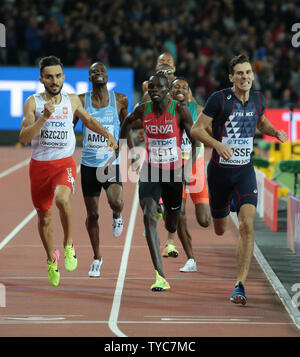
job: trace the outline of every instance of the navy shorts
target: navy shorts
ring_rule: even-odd
[[[230,210],[233,211],[239,212],[240,208],[243,204],[251,204],[257,207],[257,186],[255,170],[251,162],[245,166],[234,168],[227,168],[221,167],[212,160],[210,160],[207,169],[207,177],[209,192],[211,214],[213,218],[223,218],[230,214]]]
[[[122,186],[120,171],[119,165],[111,165],[109,170],[106,175],[101,175],[101,172],[98,167],[91,167],[81,164],[81,182],[82,192],[84,197],[96,197],[100,196],[102,186],[106,191],[111,184],[118,184]]]

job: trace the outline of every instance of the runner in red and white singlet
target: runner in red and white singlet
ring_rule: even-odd
[[[108,145],[115,149],[117,145],[114,138],[89,113],[85,111],[77,95],[65,93],[61,91],[65,77],[60,60],[54,56],[41,58],[40,65],[40,82],[44,85],[45,91],[29,97],[26,101],[24,107],[24,116],[19,137],[21,144],[26,145],[32,143],[32,156],[30,164],[30,177],[32,200],[38,215],[38,230],[43,244],[45,248],[48,262],[48,278],[51,285],[58,286],[60,279],[58,268],[59,251],[53,249],[52,228],[52,203],[54,199],[59,211],[64,233],[64,240],[65,268],[69,271],[75,270],[77,266],[77,261],[71,233],[71,208],[69,200],[74,187],[74,183],[76,175],[76,167],[72,157],[75,146],[75,137],[73,129],[73,115],[78,116],[88,128],[108,138]]]

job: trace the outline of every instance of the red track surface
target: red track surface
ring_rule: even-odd
[[[79,173],[75,193],[72,198],[73,216],[73,238],[79,261],[77,270],[69,274],[64,268],[62,241],[62,232],[56,208],[54,210],[54,240],[61,253],[60,267],[61,282],[58,287],[49,286],[47,275],[46,256],[37,231],[37,219],[35,215],[0,251],[0,281],[6,289],[6,307],[0,307],[0,336],[84,336],[113,337],[117,336],[140,337],[205,337],[210,336],[227,337],[300,336],[299,331],[295,326],[255,260],[252,264],[246,287],[248,302],[244,307],[230,303],[229,298],[232,292],[236,275],[235,252],[237,235],[233,224],[227,234],[220,238],[213,233],[212,226],[205,229],[198,226],[195,220],[192,203],[188,201],[188,222],[193,241],[198,268],[197,273],[180,273],[178,269],[184,265],[186,258],[179,242],[177,243],[180,253],[179,258],[168,258],[163,260],[166,276],[171,286],[171,290],[164,292],[151,292],[150,285],[155,281],[154,271],[145,239],[141,210],[138,205],[132,238],[127,230],[130,219],[136,185],[132,183],[124,183],[124,210],[125,230],[120,238],[113,237],[111,230],[112,215],[103,193],[101,200],[100,211],[101,241],[103,262],[100,279],[90,279],[87,275],[92,258],[92,252],[85,228],[85,209],[81,193]],[[28,165],[0,178],[0,191],[2,206],[0,244],[33,210],[29,188]],[[32,150],[1,147],[0,173],[29,157]],[[162,247],[167,237],[163,223],[158,223]],[[80,150],[74,155],[76,163],[80,163]]]

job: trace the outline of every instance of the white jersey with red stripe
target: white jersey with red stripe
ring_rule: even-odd
[[[31,142],[32,148],[32,158],[41,161],[50,161],[65,158],[73,155],[75,147],[76,141],[73,126],[73,114],[71,102],[68,93],[61,91],[61,102],[54,106],[55,110],[44,124],[39,133],[35,136]],[[35,119],[37,120],[42,116],[46,102],[39,93],[34,95],[36,107],[35,114]]]

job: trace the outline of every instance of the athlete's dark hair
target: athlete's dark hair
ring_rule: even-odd
[[[41,75],[42,73],[44,68],[48,66],[53,66],[60,65],[62,69],[63,68],[63,64],[61,63],[60,59],[54,56],[47,56],[49,57],[44,57],[40,60],[39,64],[40,70]]]
[[[148,79],[150,79],[152,77],[157,77],[164,80],[165,82],[166,80],[167,86],[168,87],[169,87],[169,83],[168,79],[163,73],[159,72],[155,73]]]
[[[248,57],[244,54],[240,54],[232,58],[229,63],[229,73],[232,74],[234,73],[234,66],[238,64],[241,64],[246,62],[250,63],[250,61]]]

